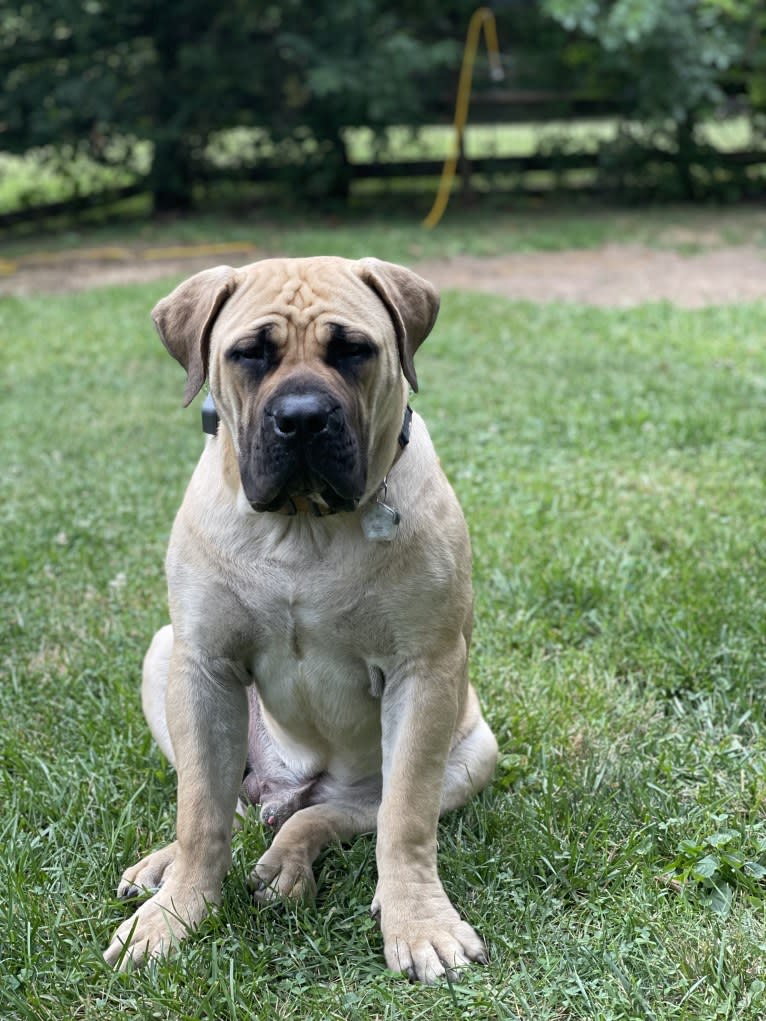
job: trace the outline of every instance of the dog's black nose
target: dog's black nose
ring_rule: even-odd
[[[294,439],[309,438],[319,435],[327,429],[334,406],[333,402],[323,394],[286,394],[276,399],[269,410],[273,417],[276,433],[282,437]]]

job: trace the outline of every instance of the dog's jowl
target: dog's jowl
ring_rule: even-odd
[[[173,526],[167,558],[171,623],[156,634],[145,657],[142,696],[149,727],[178,777],[177,838],[125,872],[117,892],[124,898],[155,891],[118,929],[104,957],[122,967],[168,952],[220,900],[236,814],[257,803],[274,839],[251,873],[256,899],[311,897],[316,889],[311,863],[327,843],[376,830],[377,884],[371,909],[380,921],[387,965],[426,983],[486,955],[483,942],[451,905],[437,874],[436,833],[439,814],[462,805],[490,780],[498,751],[466,672],[472,617],[469,537],[458,502],[441,470],[423,420],[408,409],[408,388],[418,389],[413,357],[437,318],[438,298],[430,284],[402,267],[370,259],[317,258],[264,261],[236,270],[224,266],[197,274],[159,303],[152,314],[163,343],[187,371],[186,404],[208,383],[220,421],[211,431]]]

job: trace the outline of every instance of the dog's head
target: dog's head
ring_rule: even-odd
[[[152,316],[166,348],[188,371],[184,403],[190,403],[207,378],[220,416],[231,437],[238,462],[242,487],[249,503],[258,511],[279,511],[302,497],[330,511],[352,509],[378,486],[394,457],[409,385],[417,389],[413,356],[432,328],[438,311],[439,298],[431,285],[408,269],[373,259],[353,261],[332,257],[265,260],[236,270],[223,266],[196,274],[157,304]]]

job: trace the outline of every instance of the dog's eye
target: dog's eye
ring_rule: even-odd
[[[228,356],[231,361],[238,363],[261,374],[266,372],[275,365],[278,359],[275,345],[266,337],[259,336],[251,340],[241,343],[231,350]]]
[[[356,341],[345,339],[334,339],[327,345],[326,360],[329,365],[340,370],[344,368],[352,369],[358,367],[364,362],[373,357],[375,353],[374,345],[364,341]]]

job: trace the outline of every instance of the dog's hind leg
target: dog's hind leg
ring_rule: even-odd
[[[144,658],[141,695],[143,711],[151,732],[160,749],[171,764],[176,765],[167,723],[165,703],[169,666],[173,645],[173,630],[171,625],[166,625],[156,632]]]
[[[312,794],[322,774],[308,775],[297,772],[288,765],[265,724],[257,689],[253,684],[248,690],[248,706],[249,710],[247,763],[242,788],[242,796],[252,804],[261,806],[261,820],[273,830],[278,830],[291,815],[316,801]]]
[[[322,849],[333,841],[344,842],[358,834],[375,830],[381,791],[381,778],[375,778],[353,785],[339,787],[323,777],[317,781],[310,796],[315,803],[298,811],[287,819],[276,834],[271,845],[258,862],[250,877],[255,899],[264,902],[280,897],[296,899],[311,899],[317,891],[312,866],[313,862]]]
[[[316,891],[312,865],[319,852],[332,841],[347,841],[357,834],[376,831],[383,782],[377,777],[352,785],[340,785],[329,777],[321,775],[305,794],[312,804],[297,811],[284,821],[270,847],[258,862],[250,878],[256,900],[269,901],[281,896],[300,899],[313,897]],[[496,764],[498,744],[481,714],[477,697],[473,689],[469,689],[464,723],[454,742],[447,761],[441,797],[440,815],[464,805],[490,781]]]
[[[495,737],[481,714],[478,699],[473,688],[469,686],[467,706],[463,724],[451,749],[447,761],[442,791],[440,815],[463,806],[489,783],[495,769],[498,753],[498,747]]]

